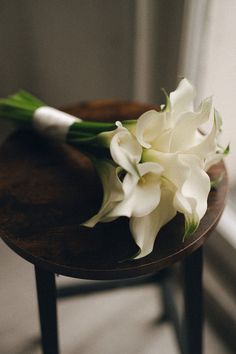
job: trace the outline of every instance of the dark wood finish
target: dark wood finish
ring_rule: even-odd
[[[203,256],[203,247],[201,247],[189,256],[185,258],[183,262],[184,284],[184,298],[185,320],[184,324],[185,336],[185,347],[184,354],[201,354],[202,352],[203,340],[202,342],[203,319],[203,305],[202,282]]]
[[[46,354],[59,354],[58,341],[57,321],[56,298],[56,293],[55,276],[53,273],[40,269],[42,268],[35,267],[35,274],[36,278],[37,292],[39,312],[41,332],[43,353]]]
[[[80,224],[98,210],[102,196],[100,182],[90,161],[75,148],[45,139],[30,131],[18,131],[9,138],[0,149],[0,234],[3,239],[16,253],[37,266],[52,272],[74,277],[90,279],[119,279],[145,275],[169,266],[175,262],[190,254],[201,246],[217,223],[223,210],[227,187],[227,178],[225,168],[223,163],[214,166],[210,172],[214,178],[224,171],[225,175],[217,191],[210,192],[208,210],[195,234],[184,243],[182,242],[183,228],[183,219],[180,215],[163,228],[157,238],[153,252],[146,257],[135,261],[125,260],[136,252],[137,248],[129,231],[128,220],[123,217],[111,223],[99,224],[91,230]],[[118,119],[136,118],[152,106],[135,103],[111,101],[96,101],[68,107],[66,111],[85,119],[114,121]]]

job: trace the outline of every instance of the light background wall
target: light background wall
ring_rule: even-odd
[[[1,95],[7,94],[21,87],[30,90],[51,104],[58,105],[80,100],[113,97],[131,99],[132,95],[133,76],[134,20],[135,1],[129,0],[112,1],[108,0],[97,1],[89,0],[48,1],[11,0],[2,0],[0,6],[0,36],[1,46],[0,65]]]
[[[223,132],[221,142],[225,146],[230,142],[231,152],[225,161],[228,170],[231,190],[230,197],[235,200],[236,180],[236,126],[235,121],[236,83],[236,1],[234,0],[190,0],[185,2],[185,20],[183,24],[182,43],[179,71],[184,75],[188,76],[194,83],[198,90],[198,102],[205,97],[213,96],[214,105],[221,114],[223,119]]]
[[[184,1],[136,0],[50,0],[33,0],[2,0],[0,4],[0,41],[1,45],[0,62],[0,96],[6,95],[21,87],[25,88],[38,95],[49,103],[57,105],[82,100],[104,98],[138,99],[144,101],[160,102],[160,88],[164,86],[168,90],[175,88],[176,81],[182,18]]]

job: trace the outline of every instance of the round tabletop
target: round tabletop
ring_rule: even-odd
[[[168,266],[190,254],[202,245],[217,223],[223,210],[227,189],[227,177],[225,167],[222,162],[212,167],[209,173],[213,178],[224,172],[224,177],[217,189],[211,191],[208,200],[208,209],[197,230],[186,242],[182,242],[184,223],[183,217],[179,215],[162,228],[156,240],[153,252],[146,257],[136,260],[128,259],[138,250],[130,233],[127,218],[122,218],[110,223],[99,223],[92,229],[81,226],[81,223],[93,215],[99,208],[102,198],[102,190],[99,179],[93,166],[88,158],[75,148],[43,138],[30,130],[18,130],[5,141],[0,150],[0,236],[16,253],[35,265],[55,273],[73,277],[88,279],[119,279],[139,276],[152,273]],[[155,107],[148,105],[130,102],[104,101],[93,101],[72,106],[65,109],[67,112],[88,120],[103,120],[112,121],[137,118],[145,111]]]

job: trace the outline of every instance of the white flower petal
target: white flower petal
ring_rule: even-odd
[[[163,133],[158,136],[156,140],[152,142],[151,150],[152,149],[157,150],[161,152],[169,152],[170,150],[171,143],[172,139],[173,131],[174,133],[173,129],[168,129],[163,132]]]
[[[160,164],[151,162],[144,162],[146,163],[139,164],[138,167],[139,172],[142,177],[150,173],[157,174],[159,177],[163,170],[163,168]]]
[[[199,138],[201,138],[198,128],[204,123],[208,121],[211,117],[212,103],[212,98],[207,98],[209,99],[204,100],[200,106],[198,112],[186,112],[180,115],[173,131],[170,148],[170,152],[179,152],[184,151],[189,148],[199,143]]]
[[[182,213],[185,215],[191,215],[192,213],[192,209],[191,202],[189,199],[189,198],[184,197],[181,191],[177,190],[175,194],[174,201],[174,205],[176,210],[178,210],[178,212]]]
[[[181,113],[188,111],[193,111],[193,101],[196,95],[195,89],[191,83],[190,83],[186,78],[181,80],[176,90],[170,93],[170,97],[171,111],[174,112],[176,117]]]
[[[186,150],[186,153],[194,154],[196,155],[204,161],[204,170],[206,171],[214,164],[220,161],[223,157],[223,153],[217,152],[218,140],[217,142],[221,127],[221,117],[219,116],[217,111],[215,111],[214,120],[212,127],[212,128],[209,134],[205,136],[202,136],[202,138],[199,144],[197,144],[189,149]]]
[[[140,217],[148,214],[154,210],[159,203],[160,199],[160,176],[162,169],[158,164],[152,163],[145,163],[137,165],[138,167],[141,178],[136,178],[138,176],[127,173],[124,179],[123,184],[123,188],[125,192],[125,196],[123,200],[113,209],[109,215],[113,217],[120,216],[125,216],[129,217],[133,216]]]
[[[157,235],[160,229],[176,215],[176,211],[173,206],[173,194],[170,190],[163,188],[160,202],[157,208],[151,213],[146,216],[142,217],[132,217],[130,220],[130,228],[136,244],[140,247],[141,251],[139,255],[135,258],[140,258],[145,256],[149,254],[153,249],[154,243]]]
[[[162,176],[168,180],[177,188],[178,188],[184,184],[190,173],[189,168],[187,168],[183,161],[179,158],[179,154],[171,153],[165,153],[158,151],[150,149],[143,152],[143,159],[146,161],[152,161],[158,163],[161,167],[162,165],[163,169]]]
[[[136,164],[140,161],[142,152],[142,148],[135,137],[125,128],[123,128],[114,135],[111,140],[110,147],[111,156],[116,163],[124,169],[129,172],[134,174],[138,173],[137,172]]]
[[[103,199],[102,204],[98,213],[88,220],[82,224],[85,226],[92,227],[96,225],[96,223],[100,222],[104,222],[111,221],[115,219],[114,217],[110,217],[109,214],[114,208],[117,204],[119,202],[123,199],[124,195],[122,184],[118,178],[118,174],[119,170],[110,163],[104,160],[100,161],[96,164],[96,167],[100,177],[103,189]]]
[[[202,161],[196,155],[184,154],[162,153],[157,151],[149,150],[144,153],[145,160],[149,159],[158,163],[163,167],[162,177],[167,180],[172,184],[176,191],[174,199],[174,206],[176,210],[184,214],[187,221],[197,224],[206,212],[207,206],[207,199],[210,189],[210,181],[209,177],[204,170]]]
[[[100,160],[102,161],[98,161],[95,165],[102,183],[103,189],[103,199],[105,202],[111,199],[113,200],[111,201],[119,201],[123,198],[124,192],[123,194],[122,184],[118,176],[118,172],[119,173],[121,169],[116,167],[111,163],[106,160]]]
[[[189,174],[188,177],[181,187],[179,186],[174,199],[174,206],[178,212],[180,212],[184,214],[186,222],[186,226],[188,229],[187,233],[194,231],[198,225],[201,219],[204,215],[207,209],[207,201],[208,195],[210,191],[210,179],[206,172],[202,168],[200,160],[196,156],[192,155],[181,155],[181,159],[186,166],[189,170]]]
[[[158,112],[154,110],[149,110],[151,111],[146,112],[138,118],[136,128],[136,135],[137,139],[142,146],[146,148],[150,148],[153,141],[158,139],[158,137],[166,128],[166,112]]]
[[[182,192],[185,197],[191,198],[196,201],[195,210],[193,210],[196,216],[199,220],[203,217],[206,211],[207,207],[207,201],[208,195],[210,191],[210,179],[206,172],[202,169],[201,165],[197,160],[193,161],[193,157],[184,155],[186,156],[182,157],[189,166],[191,166],[191,173],[189,177],[184,184],[182,188]]]

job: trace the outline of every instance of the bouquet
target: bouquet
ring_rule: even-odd
[[[195,111],[193,107],[193,103],[195,96],[195,89],[187,79],[182,79],[176,90],[168,95],[165,91],[166,103],[160,106],[160,111],[152,110],[146,112],[135,120],[119,121],[113,123],[101,122],[88,122],[48,106],[38,99],[27,92],[21,91],[14,95],[0,101],[0,118],[10,119],[27,127],[31,126],[44,135],[55,138],[77,147],[90,156],[99,174],[103,189],[103,198],[101,206],[97,214],[82,224],[88,227],[93,227],[99,222],[110,222],[123,215],[130,219],[129,225],[133,237],[140,250],[139,254],[134,258],[140,258],[149,254],[152,250],[157,235],[162,226],[169,222],[178,213],[183,213],[185,221],[185,231],[183,237],[183,242],[196,230],[207,209],[207,200],[211,187],[216,185],[220,180],[221,176],[215,181],[210,181],[207,171],[214,164],[220,161],[229,151],[228,147],[224,149],[219,145],[218,140],[222,124],[220,115],[213,107],[211,98],[206,98]],[[206,135],[199,129],[204,122],[211,122],[210,130]]]

